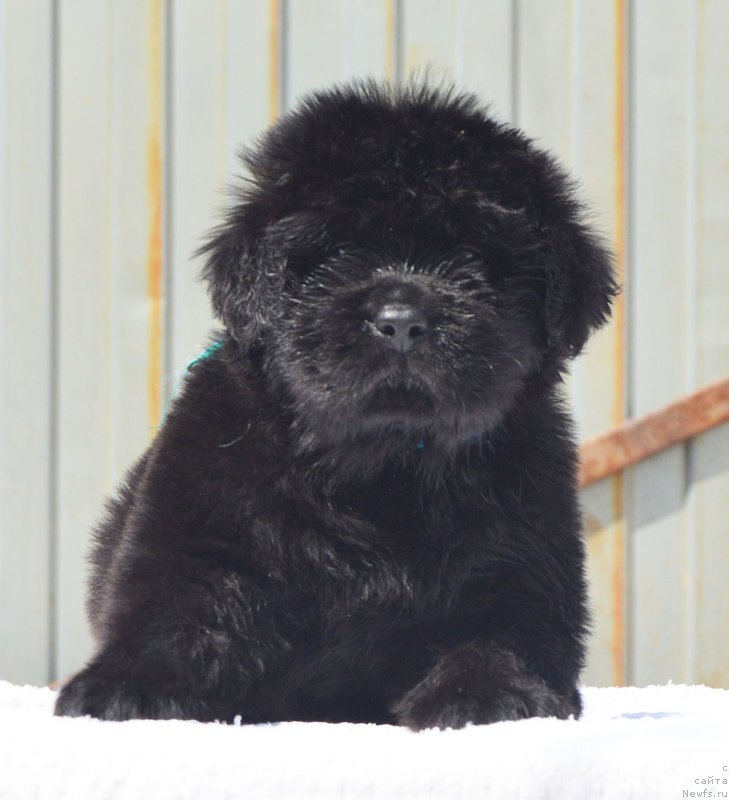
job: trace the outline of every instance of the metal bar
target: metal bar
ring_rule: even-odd
[[[627,422],[605,433],[585,441],[581,448],[580,486],[585,487],[651,456],[664,449],[698,435],[709,429],[729,420],[729,378],[708,386],[657,411]]]

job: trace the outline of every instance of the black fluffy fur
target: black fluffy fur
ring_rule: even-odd
[[[581,350],[590,332],[605,322],[615,288],[609,254],[589,229],[565,172],[523,134],[490,118],[474,98],[445,89],[356,84],[312,95],[275,125],[244,158],[251,176],[225,221],[206,247],[205,279],[222,326],[219,349],[194,365],[157,438],[129,474],[96,533],[89,610],[99,649],[88,665],[61,690],[55,713],[112,719],[165,718],[257,722],[280,720],[356,721],[444,727],[536,716],[577,717],[582,709],[576,683],[583,661],[587,621],[581,524],[576,493],[576,450],[558,389],[565,362]],[[428,330],[407,353],[390,346],[373,321],[382,306],[396,302],[420,310]]]

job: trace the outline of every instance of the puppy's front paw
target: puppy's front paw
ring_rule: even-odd
[[[113,719],[110,708],[113,698],[117,693],[112,679],[105,680],[92,668],[87,668],[76,675],[66,684],[62,688],[55,704],[54,712],[55,716],[66,716],[71,717],[90,716],[102,719]]]
[[[399,723],[414,730],[430,728],[461,728],[468,724],[486,724],[499,721],[523,719],[536,716],[551,716],[564,719],[572,714],[579,715],[579,706],[562,698],[538,679],[522,680],[518,686],[492,686],[486,692],[465,688],[457,688],[452,692],[437,689],[431,690],[420,685],[404,696],[394,709]]]
[[[88,716],[108,720],[123,720],[146,717],[144,707],[146,703],[138,690],[134,690],[117,676],[104,674],[101,670],[92,666],[80,672],[63,687],[56,702],[54,711],[55,715],[73,717]]]
[[[73,717],[90,716],[103,720],[158,719],[170,719],[201,718],[203,709],[188,707],[172,697],[159,686],[146,685],[138,680],[132,682],[129,677],[104,672],[101,668],[91,665],[72,678],[61,690],[54,709],[55,715]]]
[[[515,655],[505,650],[482,651],[478,647],[468,646],[446,655],[435,666],[428,675],[402,698],[393,709],[399,724],[418,731],[427,728],[461,728],[469,723],[482,724],[508,720],[518,720],[536,716],[566,718],[571,715],[579,716],[581,709],[578,691],[568,697],[562,696],[549,687],[539,678],[526,673]]]

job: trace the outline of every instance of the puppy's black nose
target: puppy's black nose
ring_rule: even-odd
[[[419,307],[402,303],[388,303],[381,308],[374,320],[374,326],[377,333],[386,345],[403,353],[408,351],[414,346],[422,342],[427,336],[429,328],[427,316]]]

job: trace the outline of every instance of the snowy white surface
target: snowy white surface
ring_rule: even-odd
[[[397,800],[515,798],[570,800],[637,798],[729,797],[729,691],[676,685],[644,688],[584,689],[585,711],[582,720],[537,719],[469,727],[463,730],[413,732],[395,727],[351,724],[291,723],[240,727],[177,721],[102,722],[88,718],[68,719],[51,716],[55,693],[46,688],[20,687],[0,681],[0,799],[47,798],[77,800],[115,798],[216,800],[220,798],[272,799],[299,798],[392,798]]]

